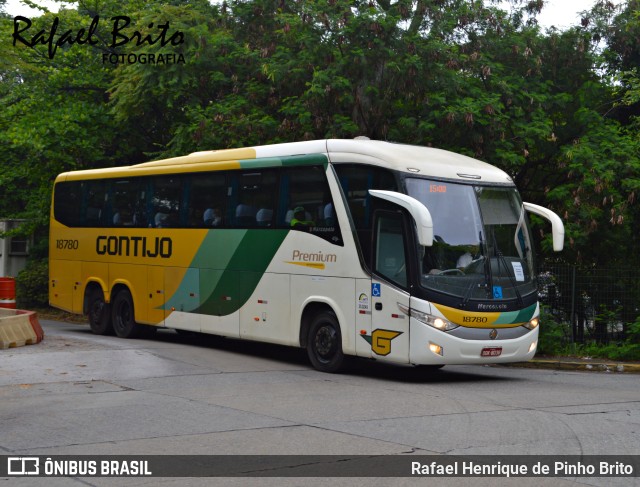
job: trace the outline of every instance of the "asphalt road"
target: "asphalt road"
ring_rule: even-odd
[[[4,455],[234,455],[354,455],[429,454],[489,455],[637,455],[640,450],[640,379],[638,375],[560,371],[489,366],[449,366],[435,372],[355,360],[346,372],[336,376],[312,370],[303,351],[277,346],[208,337],[188,338],[163,329],[150,339],[129,340],[91,335],[88,326],[40,320],[46,335],[41,344],[0,351],[0,453]],[[327,485],[328,479],[276,479],[256,478],[226,479],[90,478],[18,479],[0,479],[2,485]],[[542,485],[638,485],[637,478],[568,478],[474,479],[348,478],[330,482],[342,485]]]

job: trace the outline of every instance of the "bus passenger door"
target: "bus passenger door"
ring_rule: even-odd
[[[373,275],[371,284],[372,320],[371,334],[366,340],[371,342],[372,357],[384,361],[403,363],[409,363],[409,316],[401,309],[408,310],[410,297],[409,290],[409,266],[407,260],[407,235],[412,234],[408,230],[407,220],[400,211],[375,211],[374,220],[372,267]]]

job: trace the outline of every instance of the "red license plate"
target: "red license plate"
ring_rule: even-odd
[[[486,348],[483,348],[481,352],[481,357],[495,357],[500,356],[502,351],[502,347],[490,347]]]

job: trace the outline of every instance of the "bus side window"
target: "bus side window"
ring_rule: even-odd
[[[103,219],[105,215],[105,204],[107,195],[105,182],[100,180],[88,181],[83,182],[83,208],[84,226],[93,227],[99,227],[103,226]]]
[[[75,182],[60,182],[55,185],[54,196],[54,218],[66,226],[76,226],[80,224],[80,212],[82,197],[82,190],[81,183]]]
[[[224,217],[226,212],[227,190],[227,172],[208,172],[206,173],[198,173],[187,176],[185,186],[187,195],[185,199],[187,207],[185,213],[187,226],[193,228],[223,228],[227,223]]]
[[[356,228],[359,242],[366,265],[369,266],[372,252],[371,247],[372,213],[371,197],[367,190],[372,189],[398,191],[398,186],[395,176],[389,169],[374,166],[354,164],[335,164],[334,167],[347,200],[352,219]]]
[[[107,204],[110,214],[110,219],[105,222],[106,226],[121,227],[145,227],[147,223],[146,206],[145,199],[147,192],[147,178],[139,178],[121,179],[112,181]]]
[[[370,196],[367,190],[372,189],[398,191],[398,187],[395,177],[392,172],[386,169],[368,165],[342,164],[336,164],[334,167],[339,178],[343,191],[347,198],[352,217],[358,230],[367,228],[371,229],[371,207]]]
[[[278,171],[274,169],[253,169],[236,173],[236,179],[238,186],[237,194],[232,199],[236,205],[233,214],[233,227],[238,228],[267,228],[272,227],[273,210],[277,194],[278,182]]]
[[[335,217],[334,204],[331,193],[323,166],[306,166],[308,167],[284,168],[281,180],[280,209],[277,219],[277,227],[308,232],[337,245],[342,245],[342,239],[338,223]]]
[[[403,220],[402,215],[398,213],[385,212],[383,213],[377,213],[374,244],[375,248],[375,254],[374,271],[392,282],[396,283],[405,289],[408,283],[407,272]]]
[[[172,175],[153,177],[153,188],[151,196],[151,205],[153,209],[153,219],[150,225],[157,228],[173,228],[181,226],[180,215],[183,190],[182,179],[180,176]]]

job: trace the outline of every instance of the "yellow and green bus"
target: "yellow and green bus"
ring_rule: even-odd
[[[129,166],[62,173],[56,178],[52,200],[50,235],[50,305],[72,312],[86,314],[93,333],[132,338],[161,327],[306,348],[313,367],[331,373],[341,369],[346,355],[404,364],[427,365],[501,363],[530,360],[536,352],[539,320],[534,255],[527,213],[533,212],[551,221],[554,250],[562,250],[564,234],[562,222],[552,211],[522,201],[509,175],[479,160],[437,149],[359,139],[310,141],[195,153],[190,155]]]

